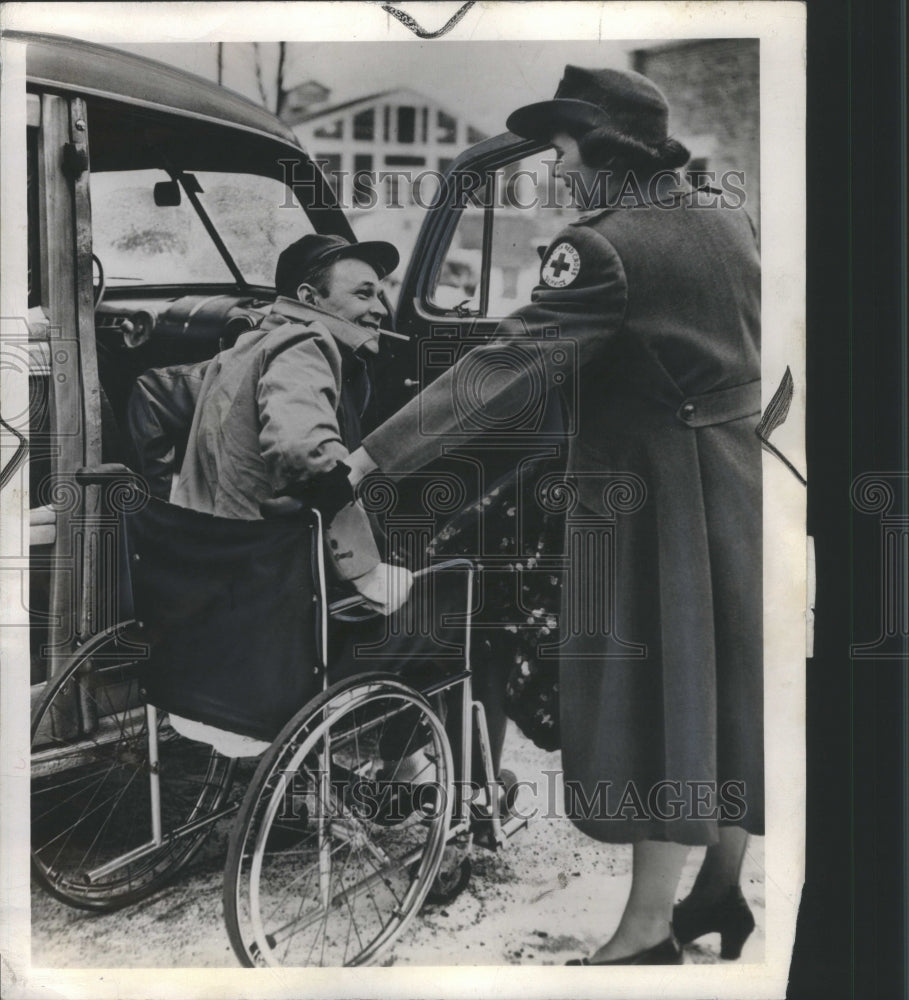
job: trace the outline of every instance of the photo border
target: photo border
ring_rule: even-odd
[[[788,365],[797,389],[787,425],[790,460],[804,469],[805,375],[805,7],[798,2],[751,3],[483,3],[472,8],[434,45],[467,39],[635,38],[756,37],[761,40],[761,156],[763,273],[763,403],[765,407]],[[804,870],[805,779],[804,769],[806,564],[804,488],[775,458],[764,455],[765,548],[765,689],[767,801],[766,871],[767,937],[764,963],[757,965],[688,965],[673,971],[672,996],[775,997],[785,989]],[[438,967],[338,970],[155,969],[156,996],[292,996],[305,988],[307,996],[460,996],[477,991],[496,996],[571,996],[648,997],[666,994],[666,970],[658,968],[615,968],[606,982],[597,970],[539,967],[456,967],[439,976]],[[28,699],[26,670],[5,673],[3,691],[3,851],[0,881],[5,901],[3,953],[14,983],[10,996],[39,995],[47,989],[85,997],[148,995],[148,971],[35,969],[29,967],[27,854],[28,722],[20,708]],[[4,28],[86,37],[102,43],[153,41],[247,41],[248,24],[255,23],[258,41],[297,40],[286,4],[184,4],[177,19],[172,5],[149,3],[125,20],[120,4],[57,4],[43,9],[9,3],[3,10]],[[24,171],[16,163],[16,129],[25,130],[16,102],[23,93],[21,47],[4,41],[2,139],[4,206],[2,315],[15,316],[15,303],[24,301],[24,236],[12,218],[24,216]],[[405,40],[416,35],[374,3],[305,3],[306,40]],[[27,629],[1,628],[3,662],[27,663]],[[412,17],[434,25],[459,4],[405,4]],[[4,605],[2,625],[14,622],[15,613]],[[21,472],[12,492],[23,489]]]

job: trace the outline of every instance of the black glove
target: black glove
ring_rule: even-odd
[[[348,476],[350,468],[340,460],[330,471],[315,475],[304,482],[292,483],[282,494],[298,500],[307,507],[317,509],[326,523],[330,523],[336,514],[344,507],[355,500],[354,490],[349,481]]]

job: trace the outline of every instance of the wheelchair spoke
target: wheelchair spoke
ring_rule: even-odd
[[[348,854],[348,858],[339,876],[339,882],[341,882],[341,893],[350,915],[350,919],[348,923],[348,934],[345,942],[344,957],[346,957],[350,938],[350,929],[352,927],[356,935],[361,951],[364,946],[348,892],[345,889],[343,885],[343,876],[353,850]]]
[[[80,826],[86,819],[105,807],[108,803],[117,802],[122,794],[122,790],[114,790],[107,797],[96,803],[95,800],[100,792],[104,782],[102,781],[95,790],[87,803],[82,807],[82,811],[76,820],[71,829],[62,830],[59,834],[44,843],[44,847],[49,846],[62,837],[70,837],[74,829]]]
[[[72,658],[46,690],[33,719],[32,832],[32,867],[39,884],[71,905],[99,911],[114,909],[153,892],[192,857],[212,828],[204,817],[217,815],[233,775],[234,765],[201,745],[186,740],[171,728],[162,712],[159,728],[162,841],[157,845],[150,839],[152,802],[148,786],[148,732],[132,661],[117,665],[115,655],[98,656],[99,649],[117,652],[116,641],[96,645],[90,656]],[[73,704],[89,735],[81,735],[73,723]],[[73,736],[51,735],[71,731]]]
[[[54,797],[52,805],[42,813],[38,814],[32,813],[32,822],[37,823],[69,803],[79,798],[98,777],[110,775],[111,768],[107,767],[50,788],[38,790],[33,798],[37,799],[40,796],[46,798],[52,797],[59,788],[70,788],[70,793],[61,799]]]
[[[331,689],[299,721],[297,730],[264,756],[245,800],[231,842],[225,885],[225,912],[232,944],[245,964],[328,965],[359,965],[374,959],[412,918],[429,889],[440,864],[450,815],[452,763],[444,727],[425,701],[401,683],[352,679]],[[289,851],[270,848],[272,833],[289,827],[278,816],[281,795],[296,804],[298,797],[309,806],[309,828]],[[409,779],[434,785],[444,809],[420,809],[407,789]],[[411,760],[402,765],[402,758],[425,748],[426,759]],[[285,792],[280,782],[294,776],[293,792]],[[403,775],[404,794],[390,785]]]

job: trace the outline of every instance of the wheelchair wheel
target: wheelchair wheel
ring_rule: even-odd
[[[157,714],[158,765],[151,763],[147,712],[142,700],[137,646],[126,639],[121,625],[86,642],[49,684],[35,712],[32,725],[31,823],[33,876],[44,889],[70,905],[96,911],[113,910],[146,897],[170,880],[194,855],[214,825],[214,813],[222,807],[233,777],[234,763],[205,745],[181,738],[168,723],[166,713]],[[150,777],[157,771],[157,793]]]
[[[422,696],[392,675],[368,674],[340,681],[308,705],[288,724],[262,760],[247,793],[231,838],[225,877],[224,906],[230,941],[244,966],[344,966],[370,963],[398,936],[421,907],[441,865],[452,811],[452,755],[443,725]]]

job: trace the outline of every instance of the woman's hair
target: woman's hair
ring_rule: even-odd
[[[605,168],[611,160],[618,159],[626,168],[649,171],[670,170],[684,166],[690,160],[690,152],[683,144],[672,138],[665,139],[655,148],[648,147],[636,139],[607,128],[594,128],[575,137],[583,160],[589,166],[596,168]]]

